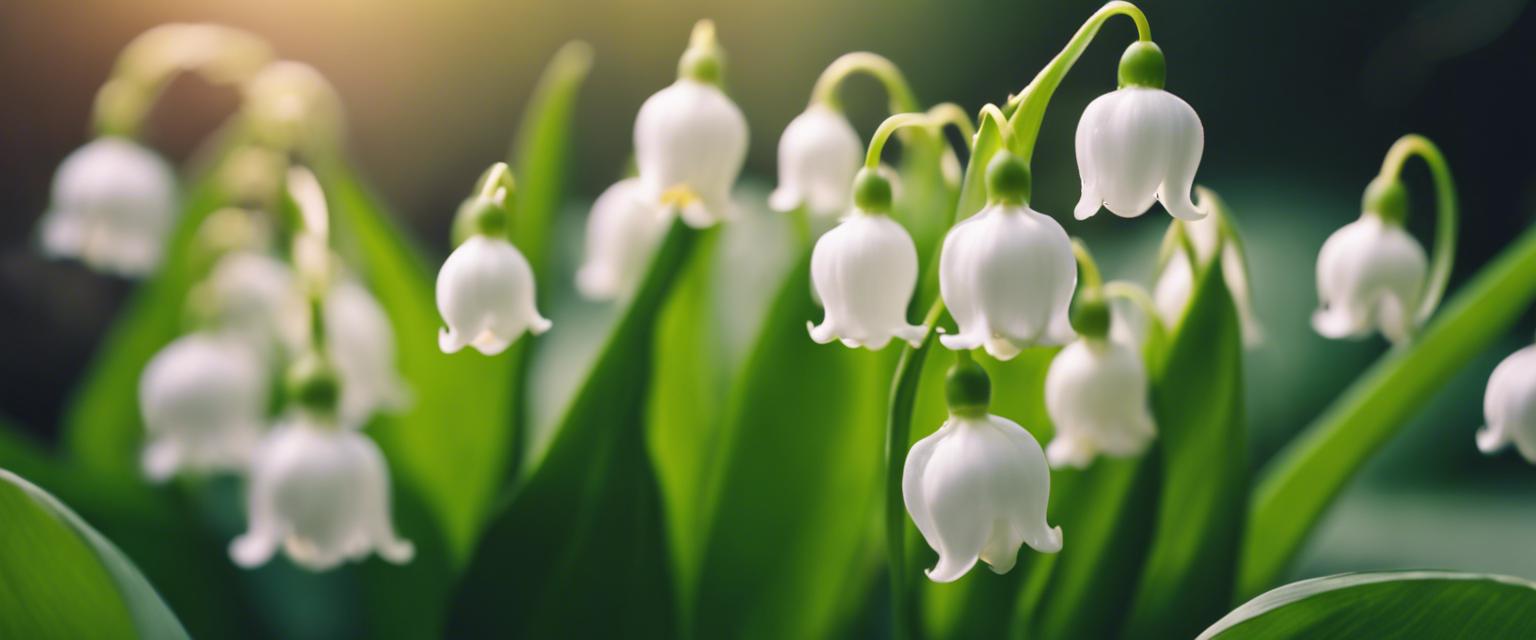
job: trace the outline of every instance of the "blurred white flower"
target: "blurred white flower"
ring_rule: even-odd
[[[583,262],[576,275],[577,288],[582,295],[592,300],[615,300],[633,292],[645,275],[649,261],[671,222],[667,209],[646,198],[639,178],[629,178],[614,184],[604,191],[594,203],[587,222],[585,252]]]
[[[1536,344],[1520,349],[1503,360],[1494,370],[1489,379],[1484,397],[1485,426],[1477,433],[1477,445],[1483,453],[1492,454],[1512,444],[1529,463],[1536,464]]]
[[[503,351],[526,331],[536,335],[550,328],[551,322],[540,315],[535,305],[535,284],[531,268],[524,256],[506,239],[474,235],[459,246],[444,263],[437,278],[436,296],[438,308],[447,326],[440,331],[439,344],[443,353],[455,353],[468,344],[485,355],[496,355]]]
[[[823,344],[839,339],[850,348],[866,347],[872,350],[882,349],[893,337],[917,346],[926,333],[926,328],[907,322],[907,310],[917,282],[918,262],[915,245],[904,228],[888,216],[855,209],[834,228],[820,237],[813,250],[811,268],[814,291],[826,310],[822,325],[813,326],[808,322],[812,339]]]
[[[863,157],[862,143],[852,125],[840,111],[820,103],[812,105],[789,123],[779,140],[778,155],[779,185],[770,196],[769,205],[776,210],[787,212],[804,206],[813,214],[832,215],[845,210],[851,203],[851,185]]]
[[[146,276],[160,264],[166,240],[177,214],[177,184],[173,170],[160,156],[132,141],[118,137],[100,137],[68,155],[53,178],[51,206],[40,222],[39,236],[43,250],[52,257],[77,258],[94,269],[130,277]]]
[[[1428,261],[1422,246],[1397,223],[1388,222],[1375,213],[1366,213],[1330,236],[1321,249],[1317,264],[1317,285],[1321,308],[1312,315],[1313,328],[1327,338],[1362,338],[1377,330],[1394,343],[1401,344],[1410,340],[1417,330],[1419,321],[1416,315],[1424,293]]]
[[[958,334],[941,336],[942,345],[953,350],[967,350],[984,347],[988,353],[1001,360],[1011,359],[1024,347],[1039,344],[1064,344],[1075,337],[1068,320],[1068,308],[1077,282],[1077,266],[1068,236],[1057,221],[1021,205],[995,203],[951,229],[944,241],[940,262],[940,294],[958,326]]]
[[[343,422],[361,426],[378,411],[393,412],[404,408],[410,403],[410,394],[397,369],[395,335],[387,314],[382,306],[359,281],[344,278],[333,286],[326,296],[324,319],[328,354],[338,373],[341,394],[340,409]]]
[[[1236,242],[1220,242],[1220,236],[1218,215],[1214,213],[1200,220],[1183,222],[1200,261],[1210,261],[1219,243],[1222,248],[1221,264],[1223,278],[1237,308],[1245,344],[1250,347],[1258,346],[1264,340],[1264,331],[1255,312],[1244,258]],[[1189,304],[1194,285],[1194,276],[1187,253],[1181,248],[1175,248],[1160,271],[1153,293],[1158,310],[1166,326],[1172,327],[1178,324]]]
[[[683,76],[646,100],[637,114],[634,132],[635,158],[640,179],[649,199],[680,208],[684,221],[695,227],[708,227],[729,216],[732,208],[730,193],[744,162],[748,144],[748,125],[739,108],[715,85]]]
[[[252,251],[235,251],[221,257],[203,285],[211,300],[216,318],[221,325],[252,339],[253,343],[272,350],[282,350],[291,355],[298,353],[308,341],[308,310],[303,292],[293,271],[286,263],[268,254]]]
[[[1198,116],[1186,102],[1162,89],[1143,86],[1128,86],[1096,98],[1083,112],[1076,135],[1076,151],[1083,193],[1075,209],[1075,217],[1085,219],[1095,215],[1101,206],[1122,217],[1137,217],[1146,212],[1155,201],[1160,201],[1172,216],[1187,220],[1198,220],[1206,215],[1192,203],[1191,193],[1196,170],[1203,152],[1203,127]]]
[[[1037,551],[1049,553],[1062,549],[1061,528],[1051,527],[1046,520],[1051,473],[1038,442],[1018,424],[994,415],[952,415],[939,430],[914,445],[905,462],[902,485],[905,504],[916,526],[930,546],[940,555],[937,565],[926,573],[935,582],[953,582],[969,571],[980,558],[997,573],[1007,573],[1015,564],[1020,545],[1026,543]]]
[[[139,380],[139,403],[148,438],[142,457],[143,471],[153,481],[163,481],[182,471],[231,471],[243,469],[263,430],[271,384],[267,362],[248,342],[225,335],[199,332],[180,337],[158,352],[147,365]]]
[[[374,443],[356,430],[338,427],[301,411],[266,436],[253,456],[247,490],[248,531],[233,542],[229,551],[235,563],[247,569],[265,564],[281,545],[293,563],[313,571],[325,571],[345,561],[361,560],[372,552],[395,564],[409,562],[414,554],[413,544],[396,536],[390,517],[390,481],[384,458]]]
[[[1156,433],[1148,402],[1148,378],[1140,356],[1133,346],[1117,341],[1084,337],[1064,348],[1052,361],[1045,380],[1045,403],[1057,432],[1046,450],[1052,466],[1084,468],[1100,453],[1117,457],[1135,456],[1143,452]]]

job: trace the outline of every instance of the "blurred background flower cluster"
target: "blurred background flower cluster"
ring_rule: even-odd
[[[595,47],[595,69],[579,104],[573,187],[577,204],[591,200],[625,165],[634,112],[648,94],[672,80],[679,46],[697,17],[712,17],[730,40],[730,90],[752,127],[746,177],[764,192],[773,183],[776,142],[786,123],[803,109],[812,83],[824,65],[848,50],[876,51],[899,63],[923,101],[951,100],[971,108],[1020,88],[1098,2],[829,2],[801,0],[716,6],[709,3],[602,0],[581,3],[475,0],[376,3],[350,0],[227,3],[94,1],[81,3],[11,2],[0,8],[0,333],[0,418],[49,439],[77,381],[131,286],[39,255],[33,234],[59,160],[88,139],[92,98],[124,43],[149,27],[169,21],[208,20],[248,29],[270,40],[284,55],[313,64],[337,86],[348,111],[350,153],[361,173],[431,255],[446,255],[451,218],[470,178],[504,153],[528,93],[550,54],[568,39],[584,39]],[[1360,188],[1376,172],[1382,151],[1405,130],[1425,133],[1440,143],[1456,173],[1465,219],[1453,289],[1531,221],[1536,208],[1536,132],[1525,97],[1536,74],[1536,11],[1524,0],[1322,1],[1251,3],[1195,0],[1148,5],[1172,70],[1167,86],[1199,108],[1209,142],[1199,179],[1221,190],[1244,234],[1252,263],[1254,296],[1268,339],[1245,359],[1253,465],[1260,466],[1387,347],[1379,338],[1359,343],[1328,342],[1312,333],[1308,320],[1316,302],[1312,263],[1326,234],[1359,214]],[[1514,456],[1485,459],[1474,448],[1483,384],[1500,357],[1529,342],[1533,321],[1526,322],[1452,381],[1331,512],[1297,570],[1306,575],[1348,570],[1441,566],[1536,577],[1536,555],[1507,553],[1536,537],[1536,511],[1528,508],[1536,474]],[[1069,232],[1091,241],[1109,276],[1152,281],[1123,265],[1151,265],[1165,219],[1068,221],[1079,187],[1071,146],[1077,112],[1112,85],[1118,48],[1090,49],[1046,119],[1035,166],[1034,208],[1060,216]],[[185,77],[174,84],[148,126],[148,141],[179,162],[237,105],[235,94]],[[860,80],[845,95],[854,123],[866,137],[883,114],[884,97],[872,81]],[[1415,204],[1433,202],[1421,167],[1406,174]],[[1411,217],[1413,230],[1426,239],[1434,218],[1425,212]],[[580,230],[580,205],[561,224]]]

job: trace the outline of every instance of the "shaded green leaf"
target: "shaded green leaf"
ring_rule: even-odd
[[[1228,614],[1199,636],[1200,640],[1214,639],[1363,638],[1423,637],[1428,638],[1528,638],[1536,635],[1536,583],[1508,576],[1427,571],[1407,571],[1338,575],[1295,582],[1260,595]]]
[[[149,583],[115,547],[55,498],[13,473],[0,468],[0,566],[0,637],[29,638],[123,637],[156,638],[187,638],[186,632]]]
[[[510,503],[491,523],[457,592],[450,629],[455,636],[631,635],[641,633],[666,637],[676,628],[676,607],[660,496],[638,418],[645,415],[655,327],[662,303],[698,240],[699,233],[675,221],[645,278],[566,412],[543,460],[514,489]]]
[[[1162,479],[1152,543],[1127,623],[1128,634],[1134,637],[1188,637],[1219,616],[1231,596],[1241,532],[1246,513],[1247,471],[1241,374],[1242,345],[1239,321],[1218,260],[1201,269],[1185,315],[1175,330],[1161,370],[1153,372],[1152,408],[1159,431],[1157,443]]]
[[[518,181],[516,212],[512,232],[513,240],[528,259],[536,274],[545,276],[552,251],[554,218],[562,208],[568,182],[572,132],[577,98],[592,66],[592,48],[584,42],[572,41],[561,47],[546,66],[525,110],[512,154],[512,162]]]
[[[1459,370],[1506,332],[1536,299],[1536,229],[1525,233],[1450,301],[1413,345],[1389,353],[1350,388],[1264,471],[1256,490],[1242,555],[1240,595],[1252,595],[1278,582],[1324,513],[1365,461],[1395,435],[1399,428]]]
[[[848,596],[866,586],[870,556],[860,553],[866,540],[876,504],[882,445],[882,381],[889,371],[879,354],[832,345],[816,345],[806,334],[805,323],[820,314],[809,292],[809,254],[803,253],[781,283],[755,347],[732,389],[704,515],[710,522],[698,586],[695,633],[700,637],[816,638],[828,636],[846,622],[855,602]]]

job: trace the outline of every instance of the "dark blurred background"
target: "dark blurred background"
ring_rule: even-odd
[[[336,0],[50,2],[21,0],[0,3],[0,278],[0,416],[49,438],[74,385],[132,285],[40,258],[31,240],[57,162],[87,139],[91,98],[127,40],[166,21],[216,21],[251,30],[269,39],[282,56],[310,63],[329,76],[348,106],[351,151],[361,171],[428,250],[443,253],[452,211],[485,165],[503,156],[528,93],[548,56],[569,38],[594,45],[597,63],[579,106],[576,198],[591,198],[617,175],[629,153],[634,111],[648,94],[669,83],[693,20],[713,17],[729,55],[728,85],[752,124],[749,176],[772,181],[778,133],[804,105],[819,70],[841,53],[863,49],[885,54],[901,65],[924,102],[955,101],[971,109],[1019,90],[1100,2],[925,2],[789,0],[716,6],[706,2],[589,0],[582,2],[459,0],[380,2]],[[1393,139],[1408,131],[1425,133],[1442,147],[1456,172],[1464,214],[1455,283],[1463,281],[1531,222],[1536,206],[1536,131],[1529,98],[1536,75],[1536,13],[1525,0],[1326,2],[1150,1],[1142,4],[1169,62],[1168,88],[1192,104],[1205,122],[1207,144],[1199,180],[1227,196],[1252,252],[1258,310],[1270,337],[1247,361],[1252,460],[1256,469],[1385,349],[1381,342],[1329,343],[1313,335],[1306,322],[1315,303],[1312,262],[1326,234],[1357,216],[1359,196]],[[1305,561],[1301,572],[1430,565],[1536,576],[1536,555],[1509,557],[1536,536],[1536,471],[1510,455],[1484,460],[1473,447],[1485,377],[1500,358],[1532,339],[1530,314],[1517,332],[1454,379],[1343,499]],[[1090,99],[1114,87],[1115,61],[1134,34],[1128,21],[1115,20],[1069,76],[1047,116],[1035,162],[1037,209],[1062,215],[1078,195],[1072,139],[1077,117]],[[148,140],[175,160],[183,160],[235,105],[235,95],[186,79],[173,85],[154,117]],[[1152,253],[1167,216],[1126,221],[1103,215],[1067,228],[1095,243],[1111,274],[1151,282]],[[884,97],[865,79],[845,92],[857,125],[866,136],[883,115]],[[1406,172],[1416,204],[1411,227],[1429,239],[1433,217],[1426,173],[1416,164]]]

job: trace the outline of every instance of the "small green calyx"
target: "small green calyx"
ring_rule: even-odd
[[[723,80],[724,54],[716,38],[714,23],[709,20],[700,20],[695,26],[692,33],[689,46],[680,58],[678,70],[679,79],[684,78],[718,86]]]
[[[490,237],[504,236],[507,232],[509,213],[504,205],[492,199],[476,196],[468,199],[462,204],[458,215],[466,217],[476,233]]]
[[[972,359],[968,351],[959,351],[957,355],[957,361],[948,373],[946,381],[946,397],[949,410],[952,415],[970,417],[980,417],[988,414],[990,402],[990,380],[985,370]]]
[[[340,387],[336,372],[326,359],[315,352],[311,352],[294,363],[287,372],[286,387],[289,400],[292,404],[314,412],[326,415],[334,414],[339,403]]]
[[[1406,219],[1408,210],[1408,195],[1406,189],[1400,180],[1385,176],[1378,176],[1371,181],[1364,194],[1362,205],[1364,212],[1368,214],[1375,214],[1388,223],[1402,225]]]
[[[992,201],[1018,205],[1026,205],[1031,197],[1032,181],[1030,170],[1021,158],[1006,150],[998,152],[988,164],[986,176],[989,194]]]
[[[862,168],[856,176],[854,182],[854,204],[859,210],[870,213],[887,213],[891,210],[893,199],[893,189],[891,183],[875,169]]]
[[[1132,44],[1127,48],[1120,61],[1118,74],[1120,87],[1141,87],[1157,89],[1163,88],[1166,77],[1166,62],[1161,49],[1152,41],[1139,41]]]
[[[1073,328],[1082,338],[1103,339],[1108,335],[1111,323],[1111,315],[1109,307],[1102,295],[1096,292],[1084,291],[1078,295],[1074,301],[1070,314],[1070,320]]]

